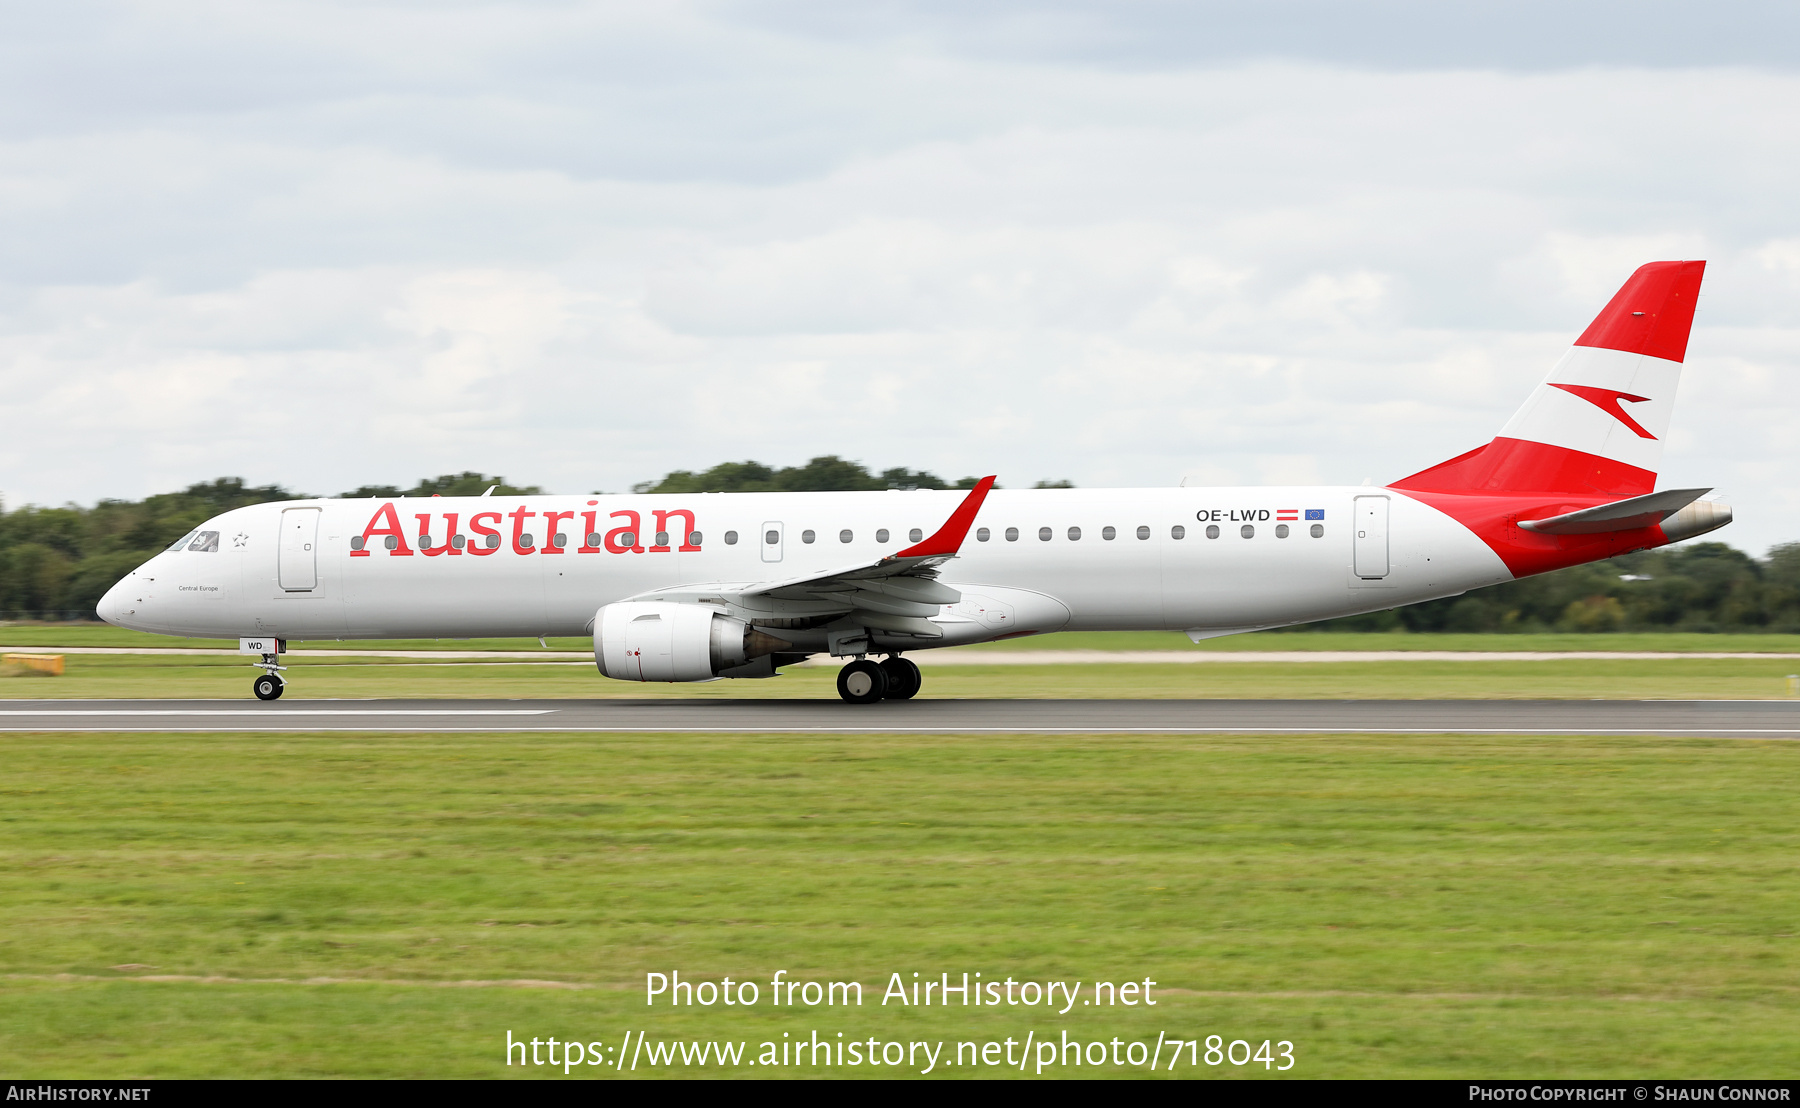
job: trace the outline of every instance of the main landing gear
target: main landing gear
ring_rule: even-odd
[[[286,668],[279,664],[277,654],[262,654],[262,662],[256,663],[267,671],[254,680],[253,687],[254,694],[259,700],[272,701],[280,698],[285,690],[285,681],[279,673]]]
[[[922,676],[918,666],[908,659],[895,655],[877,663],[863,657],[849,663],[840,670],[836,684],[841,697],[851,703],[872,703],[883,699],[906,700],[915,696],[922,685]]]

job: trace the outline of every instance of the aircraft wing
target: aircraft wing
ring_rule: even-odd
[[[675,593],[692,594],[694,599],[726,601],[752,609],[766,607],[772,602],[803,602],[792,610],[823,615],[836,611],[853,617],[865,627],[932,638],[942,637],[942,629],[930,621],[946,605],[961,602],[961,592],[935,581],[937,568],[957,555],[996,477],[984,477],[936,532],[917,544],[881,558],[771,581],[658,591],[631,599],[675,599]]]
[[[743,595],[770,595],[785,599],[783,593],[794,590],[813,592],[837,592],[865,587],[868,583],[903,577],[927,580],[936,568],[957,554],[995,478],[991,476],[982,479],[940,528],[920,543],[873,561],[858,563],[822,572],[815,572],[783,580],[755,584],[743,590]],[[953,598],[942,603],[955,603]]]
[[[961,602],[961,593],[935,581],[937,568],[957,555],[996,477],[984,477],[937,531],[913,546],[875,560],[748,586],[738,595],[783,600],[824,601],[843,605],[867,627],[940,638],[942,631],[928,620],[945,605]]]

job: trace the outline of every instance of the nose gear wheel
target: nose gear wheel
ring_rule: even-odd
[[[263,653],[261,662],[255,663],[266,671],[253,682],[253,693],[259,700],[272,701],[280,698],[285,690],[285,680],[279,673],[286,668],[279,664],[279,653]]]

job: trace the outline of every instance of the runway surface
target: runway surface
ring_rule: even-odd
[[[293,731],[843,733],[1237,733],[1649,735],[1742,738],[1800,739],[1800,701],[1208,700],[920,700],[857,706],[833,700],[295,700],[266,703],[247,700],[174,700],[0,701],[0,731],[232,731],[289,732]]]

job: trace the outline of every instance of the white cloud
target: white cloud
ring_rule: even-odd
[[[1669,481],[1727,487],[1740,509],[1729,539],[1753,548],[1800,536],[1794,372],[1800,360],[1800,251],[1789,207],[1800,159],[1800,76],[1753,70],[1375,71],[1301,62],[1095,65],[1045,55],[996,58],[859,32],[828,39],[684,8],[543,4],[348,8],[187,6],[36,40],[37,58],[0,121],[0,484],[8,503],[141,495],[228,473],[320,492],[477,467],[571,491],[618,489],[668,470],[750,457],[783,464],[826,452],[957,475],[998,471],[1009,486],[1065,475],[1084,485],[1172,484],[1186,472],[1245,482],[1394,479],[1486,441],[1634,265],[1662,256],[1708,257],[1709,274],[1668,456]]]

